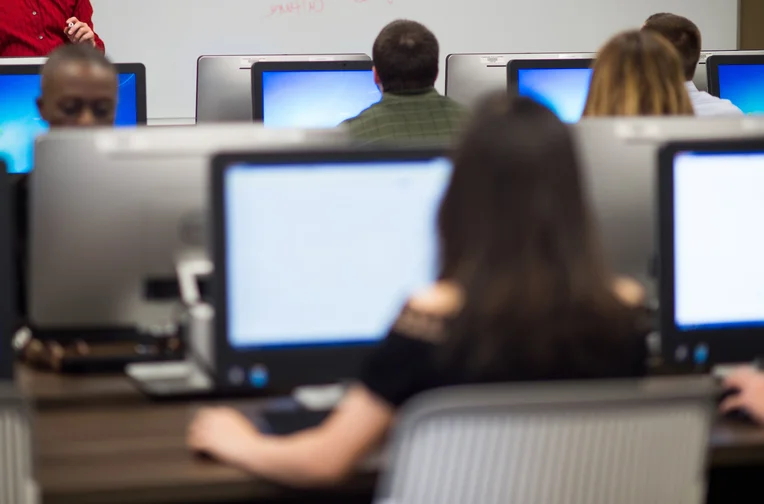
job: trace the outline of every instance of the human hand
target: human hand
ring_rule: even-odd
[[[720,405],[720,409],[724,414],[736,410],[743,410],[758,423],[764,423],[764,373],[758,371],[749,367],[744,367],[735,371],[724,379],[724,384],[725,388],[738,390],[740,392],[726,398]]]
[[[192,450],[205,453],[223,462],[246,469],[249,461],[254,457],[254,448],[261,435],[246,417],[232,408],[217,407],[201,409],[195,416],[188,428],[186,443]]]
[[[85,43],[95,47],[95,34],[91,28],[85,23],[80,21],[77,18],[73,17],[66,20],[67,26],[63,29],[72,44],[81,44]]]

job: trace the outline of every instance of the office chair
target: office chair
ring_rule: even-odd
[[[646,380],[520,385],[467,386],[424,393],[404,407],[391,441],[390,471],[381,477],[376,503],[413,504],[431,503],[452,504],[701,504],[705,495],[705,463],[709,431],[714,413],[713,382],[702,378],[668,378]]]
[[[26,403],[19,393],[9,384],[0,384],[0,504],[36,504],[39,500],[37,487],[33,477],[31,419],[31,415]]]

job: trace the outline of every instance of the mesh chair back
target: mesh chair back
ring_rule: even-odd
[[[631,381],[460,387],[425,393],[405,407],[393,437],[390,472],[382,478],[377,500],[401,504],[427,503],[456,504],[701,504],[705,495],[705,460],[714,408],[714,385],[711,380],[694,378]]]

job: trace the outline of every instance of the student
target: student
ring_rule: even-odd
[[[674,46],[680,55],[682,62],[685,85],[688,91],[696,116],[710,116],[743,115],[742,111],[728,100],[718,98],[707,93],[699,91],[693,82],[701,51],[701,34],[697,26],[687,18],[669,13],[661,13],[650,16],[641,30],[660,34]]]
[[[680,59],[675,49],[661,36],[650,32],[628,31],[615,36],[600,50],[594,64],[589,93],[584,112],[584,117],[611,116],[693,115],[693,110],[689,97],[685,88]]]
[[[109,60],[98,49],[85,45],[64,45],[53,51],[41,72],[41,93],[37,101],[39,113],[52,129],[64,127],[112,126],[115,120],[118,89],[118,80],[116,70]],[[24,325],[26,316],[26,299],[25,278],[28,237],[28,177],[24,175],[14,181],[17,235],[16,239],[18,274],[18,305],[20,318],[19,325]]]
[[[434,88],[439,70],[439,44],[433,33],[420,23],[399,19],[387,25],[376,38],[373,48],[374,78],[383,93],[381,101],[365,110],[356,117],[345,121],[352,135],[362,141],[372,142],[394,140],[417,140],[450,141],[462,128],[467,113],[462,106],[449,98],[440,95]]]
[[[284,437],[262,436],[243,415],[225,407],[201,410],[188,428],[188,446],[260,476],[293,485],[327,484],[345,477],[363,457],[379,443],[392,425],[397,408],[417,393],[437,387],[469,383],[625,377],[644,375],[646,350],[634,307],[642,301],[643,291],[634,281],[616,280],[605,267],[568,128],[549,110],[527,98],[509,99],[503,92],[485,101],[456,151],[454,171],[439,210],[437,225],[441,260],[439,282],[409,299],[389,333],[366,364],[357,383],[334,412],[320,427]]]
[[[116,70],[103,53],[91,47],[83,45],[65,45],[53,51],[43,68],[41,78],[41,94],[37,103],[41,117],[53,128],[63,126],[112,126],[115,120],[118,88],[118,80]]]

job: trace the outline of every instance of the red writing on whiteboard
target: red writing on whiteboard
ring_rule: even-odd
[[[318,14],[323,12],[324,8],[324,0],[292,0],[277,4],[271,5],[268,17],[285,15],[290,14]]]

